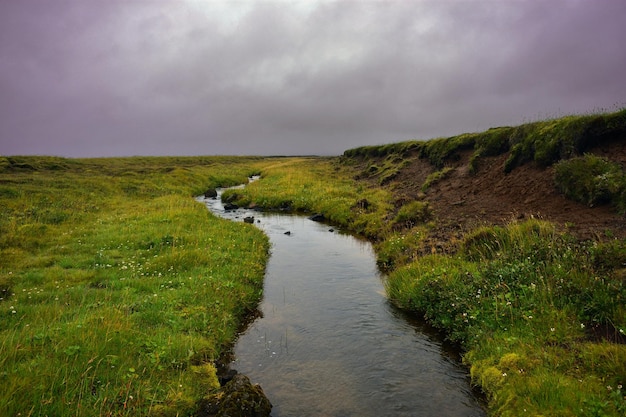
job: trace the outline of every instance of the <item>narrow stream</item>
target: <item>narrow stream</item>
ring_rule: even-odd
[[[373,249],[368,242],[334,231],[328,226],[300,216],[268,214],[245,210],[225,211],[219,198],[202,200],[215,215],[239,221],[248,216],[254,216],[254,222],[269,236],[272,247],[265,278],[264,297],[260,307],[264,317],[256,319],[238,339],[235,349],[236,362],[231,366],[260,384],[273,405],[272,417],[423,416],[473,417],[486,415],[470,388],[467,372],[459,364],[455,354],[447,350],[440,340],[419,323],[407,317],[391,305],[385,297],[381,274],[377,270]]]

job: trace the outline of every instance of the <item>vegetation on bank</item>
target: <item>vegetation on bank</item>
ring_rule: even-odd
[[[256,158],[166,158],[68,159],[49,157],[0,157],[0,387],[0,409],[3,415],[109,416],[136,415],[168,416],[193,414],[198,401],[218,387],[214,361],[229,348],[243,319],[259,302],[269,245],[266,237],[253,226],[236,224],[214,217],[192,197],[203,193],[207,188],[242,183],[269,161]]]
[[[378,146],[367,146],[346,150],[343,155],[344,163],[354,165],[354,161],[368,161],[367,166],[358,173],[358,179],[374,178],[382,185],[389,184],[414,157],[426,160],[436,169],[431,181],[440,179],[448,173],[447,163],[459,159],[462,152],[470,152],[469,171],[475,173],[484,157],[507,154],[503,169],[509,173],[519,166],[532,161],[543,168],[558,163],[561,175],[557,175],[556,185],[568,195],[579,201],[588,200],[613,203],[623,214],[626,209],[626,178],[622,167],[598,161],[598,157],[585,157],[585,153],[593,148],[616,141],[623,141],[626,136],[626,108],[618,112],[565,117],[551,120],[534,122],[513,127],[496,127],[483,132],[463,134],[447,138],[440,138],[427,141],[408,141]],[[578,188],[588,187],[581,195],[574,195],[570,178],[575,170]],[[428,188],[431,182],[424,182],[424,189]]]
[[[465,360],[471,367],[472,379],[489,395],[491,411],[496,415],[541,415],[560,416],[625,415],[626,403],[622,386],[626,380],[626,295],[625,242],[613,241],[609,243],[575,242],[566,235],[557,233],[553,225],[535,219],[502,227],[482,227],[467,235],[462,243],[462,250],[454,256],[428,255],[397,269],[390,274],[387,286],[388,296],[403,308],[423,313],[432,324],[445,332],[450,340],[461,344],[466,352]]]
[[[522,163],[534,162],[540,166],[555,165],[554,184],[566,195],[585,204],[613,204],[618,211],[624,212],[625,175],[621,165],[587,153],[596,144],[623,141],[626,136],[626,110],[610,114],[575,116],[423,142],[415,141],[379,146],[368,146],[346,151],[339,160],[304,160],[264,169],[262,180],[229,196],[243,204],[269,209],[288,209],[310,213],[319,212],[333,222],[370,237],[374,242],[380,266],[388,271],[387,292],[392,301],[403,308],[421,314],[465,350],[464,360],[471,368],[472,381],[488,395],[490,414],[505,416],[531,415],[570,416],[620,416],[626,413],[625,389],[626,369],[626,241],[614,239],[581,242],[558,230],[553,224],[532,219],[503,226],[484,226],[467,233],[455,243],[458,249],[455,254],[423,254],[423,241],[436,226],[436,216],[425,201],[393,197],[393,180],[415,157],[430,161],[435,172],[421,184],[421,191],[446,177],[446,163],[458,159],[461,152],[470,152],[470,172],[478,167],[483,157],[507,154],[505,169],[509,173]]]
[[[323,215],[328,222],[367,237],[374,238],[386,229],[387,213],[391,210],[390,195],[386,190],[370,188],[357,183],[337,162],[336,158],[289,158],[264,167],[261,172],[261,180],[253,182],[243,189],[225,191],[222,198],[227,201],[232,201],[241,206],[254,207],[265,210],[287,211],[308,214],[318,213]]]

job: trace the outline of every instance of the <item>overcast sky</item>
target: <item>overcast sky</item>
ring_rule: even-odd
[[[626,0],[490,0],[322,1],[96,0],[1,0],[0,5],[0,155],[34,154],[79,157],[151,155],[337,155],[352,147],[445,136],[571,114],[617,110],[626,106]]]

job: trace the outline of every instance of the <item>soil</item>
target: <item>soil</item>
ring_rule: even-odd
[[[508,154],[481,158],[476,172],[470,173],[468,166],[469,159],[473,151],[468,151],[447,162],[445,166],[453,168],[447,177],[434,184],[424,194],[421,190],[424,179],[436,169],[427,161],[414,156],[409,165],[403,169],[389,185],[399,201],[423,199],[429,202],[437,225],[432,232],[425,250],[444,252],[454,251],[455,242],[467,231],[481,225],[501,225],[514,221],[532,217],[550,221],[581,240],[615,238],[626,239],[626,217],[617,213],[614,207],[607,205],[592,207],[568,199],[555,188],[553,167],[543,168],[533,163],[527,163],[506,174],[503,167]],[[619,139],[588,151],[620,163],[626,169],[626,139]]]

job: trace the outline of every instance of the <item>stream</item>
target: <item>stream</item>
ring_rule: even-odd
[[[254,224],[269,236],[271,243],[271,256],[267,266],[264,287],[264,297],[259,307],[262,313],[238,338],[232,368],[250,377],[252,382],[260,384],[273,406],[272,417],[424,416],[475,417],[486,415],[479,401],[471,390],[467,370],[460,365],[458,355],[424,324],[394,308],[384,295],[383,277],[375,265],[376,256],[369,242],[341,233],[327,225],[296,215],[264,213],[250,210],[225,211],[218,189],[218,199],[198,198],[216,215],[236,221],[243,221],[244,217],[254,216]]]

